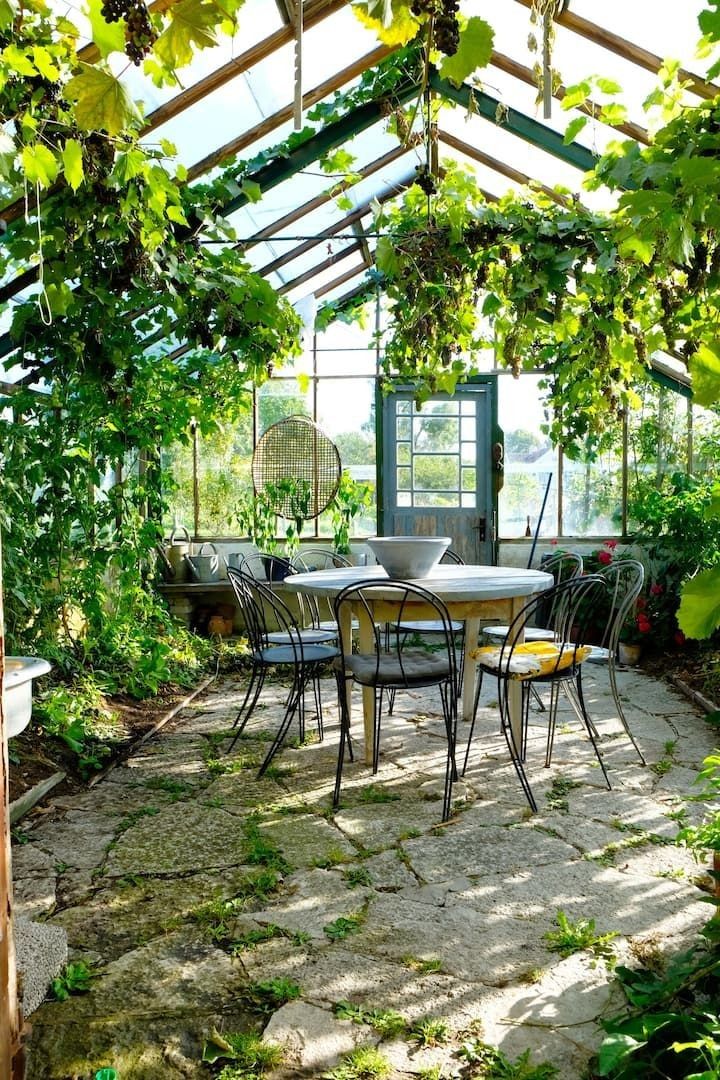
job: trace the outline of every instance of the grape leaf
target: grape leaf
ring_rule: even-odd
[[[16,13],[16,6],[9,0],[0,0],[0,29],[5,29],[12,26]]]
[[[352,4],[351,9],[363,25],[374,31],[379,40],[392,47],[403,46],[410,42],[416,36],[420,26],[419,22],[412,14],[409,7],[406,3],[393,2],[391,5],[385,4],[379,12],[380,17],[373,13],[378,11],[378,4],[366,3]],[[393,16],[390,21],[386,21],[388,8]]]
[[[60,164],[50,149],[41,143],[24,145],[22,152],[22,163],[28,182],[32,184],[38,184],[44,188],[51,186],[57,176]]]
[[[440,68],[440,75],[460,87],[467,77],[477,69],[485,66],[489,63],[492,53],[494,34],[492,27],[482,18],[475,16],[469,19],[460,34],[459,46],[455,54],[444,58]]]
[[[32,51],[33,61],[39,73],[49,81],[53,82],[58,81],[60,75],[60,71],[48,49],[39,45],[34,45]]]
[[[701,406],[709,406],[720,399],[720,340],[715,339],[702,344],[689,362],[689,370],[692,378],[693,400]]]
[[[125,20],[121,20],[116,23],[109,23],[102,17],[101,10],[102,0],[88,0],[87,12],[91,26],[92,38],[102,57],[106,58],[111,52],[123,52],[125,47]]]
[[[84,179],[84,173],[82,157],[82,148],[80,142],[74,139],[67,139],[62,152],[62,157],[65,179],[73,191],[77,191]]]
[[[583,130],[587,123],[589,118],[585,115],[574,118],[568,125],[566,129],[563,141],[566,146],[572,143],[581,130]]]
[[[168,26],[154,44],[154,53],[167,67],[175,69],[187,65],[193,59],[193,48],[202,49],[218,45],[215,30],[219,20],[219,12],[216,5],[207,3],[202,0],[183,0],[170,9],[171,20]]]
[[[64,90],[64,95],[67,100],[76,102],[75,117],[78,126],[84,130],[104,130],[113,135],[129,127],[139,119],[139,113],[124,87],[120,82],[107,68],[81,63],[80,72],[69,81]]]
[[[681,602],[677,617],[680,629],[690,638],[701,639],[709,637],[720,625],[720,565],[699,573],[683,585]]]

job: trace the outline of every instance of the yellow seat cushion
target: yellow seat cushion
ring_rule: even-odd
[[[503,653],[502,648],[495,646],[480,647],[471,651],[470,656],[479,662],[483,668],[506,675],[513,679],[526,679],[541,676],[551,675],[582,663],[592,652],[592,646],[578,646],[570,644],[557,645],[551,642],[532,641],[519,644],[512,649],[512,655],[509,648]]]

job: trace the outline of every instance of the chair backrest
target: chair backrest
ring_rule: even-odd
[[[243,555],[240,567],[242,571],[271,588],[282,581],[289,575],[297,572],[289,559],[277,555],[261,552],[255,553],[251,552]]]
[[[465,565],[465,560],[456,552],[452,549],[448,548],[445,552],[440,560],[440,563],[460,565]]]
[[[552,621],[542,624],[553,631],[554,643],[559,646],[575,645],[577,649],[586,644],[593,633],[594,615],[598,605],[604,602],[607,586],[603,577],[598,574],[570,578],[532,597],[524,606],[509,626],[507,635],[500,647],[498,674],[506,674],[523,651],[517,638],[528,627],[537,625],[538,612],[550,611]],[[558,652],[556,667],[563,666],[561,648]]]
[[[297,653],[296,659],[298,663],[302,658],[302,648],[297,620],[278,595],[252,575],[244,571],[229,567],[227,573],[242,615],[251,650],[255,652],[269,646],[268,634],[277,631],[283,632],[289,636],[289,642]]]
[[[606,604],[609,604],[609,612],[601,643],[614,657],[622,627],[640,595],[644,581],[644,567],[639,561],[621,558],[615,560],[598,572],[598,576],[602,577],[606,583],[607,593]]]
[[[335,552],[330,549],[318,548],[304,548],[292,559],[292,566],[296,571],[305,572],[348,567],[352,565],[346,557]]]
[[[420,620],[437,623],[437,653],[445,652],[447,659],[448,680],[452,683],[456,697],[459,687],[458,670],[452,621],[444,602],[431,591],[417,584],[395,579],[382,580],[372,579],[347,586],[333,600],[334,619],[342,626],[341,609],[349,604],[359,618],[372,628],[373,642],[377,675],[382,662],[391,658],[397,661],[402,684],[409,687],[413,684],[413,676],[404,672],[403,653],[409,649],[409,635],[402,628],[403,621]],[[344,655],[352,653],[352,642],[341,638],[341,649]],[[417,650],[411,649],[417,659]],[[416,605],[422,605],[419,611]]]
[[[581,575],[583,571],[583,559],[578,553],[562,551],[557,552],[541,561],[541,570],[552,575],[556,585],[573,579]],[[546,599],[539,604],[536,610],[537,626],[551,628],[554,621],[554,616],[551,599]]]

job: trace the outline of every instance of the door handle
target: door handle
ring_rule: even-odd
[[[483,515],[478,518],[478,523],[473,527],[478,533],[478,541],[483,543],[486,539],[487,531],[487,524],[486,517]]]

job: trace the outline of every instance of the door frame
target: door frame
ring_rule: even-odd
[[[490,496],[492,520],[488,524],[491,540],[492,564],[497,566],[498,554],[498,497],[503,485],[504,451],[504,433],[498,423],[498,373],[490,372],[476,375],[456,385],[457,392],[475,386],[487,386],[489,395],[491,460],[489,464],[490,478]],[[385,461],[386,456],[384,434],[385,424],[384,401],[388,394],[412,392],[413,386],[405,384],[395,384],[389,380],[377,380],[375,396],[376,474],[377,526],[378,536],[384,533]]]

